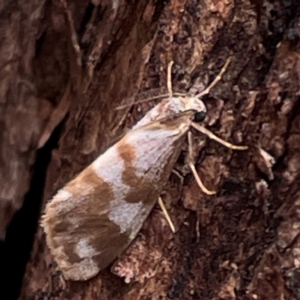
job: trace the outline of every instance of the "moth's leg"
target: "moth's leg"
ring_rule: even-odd
[[[159,197],[158,200],[159,205],[162,210],[169,225],[173,233],[175,233],[175,227],[169,215],[165,206],[161,197]]]
[[[236,150],[247,150],[248,148],[248,146],[244,146],[234,145],[218,137],[204,127],[200,125],[193,122],[192,121],[192,125],[195,129],[209,137],[209,138],[214,140],[228,148]]]
[[[172,97],[173,93],[172,88],[172,83],[171,72],[173,64],[173,61],[172,61],[168,64],[167,73],[167,87],[169,95],[169,97]]]
[[[171,219],[169,214],[168,213],[166,208],[161,197],[159,197],[158,202],[160,206],[160,207],[163,212],[168,223],[173,233],[175,233],[175,227]],[[172,172],[175,176],[176,175],[179,179],[182,186],[184,182],[184,178],[177,170],[173,169]]]
[[[145,103],[151,101],[162,98],[169,97],[169,93],[164,93],[166,94],[161,94],[156,96],[152,96],[148,98],[141,100],[133,102],[132,102],[128,104],[121,105],[115,108],[115,110],[122,110],[126,108],[130,107],[134,105]]]
[[[188,164],[191,170],[198,185],[203,192],[209,195],[217,194],[216,193],[215,191],[211,191],[206,188],[202,182],[195,168],[193,161],[193,150],[192,139],[192,135],[190,131],[188,133],[188,151],[189,149],[188,158]]]
[[[196,230],[197,242],[199,242],[200,238],[200,218],[198,213],[196,223]]]
[[[232,57],[229,57],[220,72],[212,82],[206,89],[199,93],[200,94],[195,95],[195,97],[199,98],[204,95],[208,94],[210,91],[221,79],[226,70],[232,59]]]
[[[184,177],[175,169],[172,169],[172,173],[178,177],[180,181],[181,185],[183,185],[184,181]]]
[[[127,104],[121,105],[115,108],[115,110],[122,110],[126,108],[130,107],[133,105],[140,104],[158,99],[167,97],[171,97],[173,96],[172,85],[171,71],[172,69],[173,61],[172,61],[168,64],[167,71],[167,87],[168,93],[152,96],[148,98],[134,102],[134,98],[133,96],[133,101]]]

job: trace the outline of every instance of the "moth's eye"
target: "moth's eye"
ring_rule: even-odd
[[[204,111],[199,111],[201,112],[196,112],[194,116],[194,122],[196,122],[196,123],[204,121],[204,120],[206,116],[206,112]]]

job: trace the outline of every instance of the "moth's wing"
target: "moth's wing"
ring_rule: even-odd
[[[51,202],[47,204],[44,216],[42,222],[46,235],[47,243],[57,263],[59,268],[67,279],[78,280],[86,280],[94,276],[109,263],[117,257],[118,253],[114,251],[114,246],[116,251],[124,247],[129,241],[129,233],[125,232],[121,233],[119,226],[110,221],[108,217],[109,209],[108,203],[113,195],[104,182],[99,177],[99,186],[92,187],[88,181],[88,178],[94,176],[89,168],[84,171],[85,174],[80,174],[81,183],[74,180],[56,194]],[[81,185],[86,185],[89,191],[84,190]],[[93,183],[97,182],[95,177]]]
[[[173,166],[174,156],[175,151],[174,146],[181,140],[182,132],[176,128],[168,130],[164,127],[154,129],[129,132],[121,141],[109,149],[55,195],[52,201],[47,204],[42,222],[46,235],[47,243],[59,267],[67,279],[78,280],[86,280],[94,276],[113,261],[116,257],[120,255],[135,237],[156,201],[165,182],[168,178]]]

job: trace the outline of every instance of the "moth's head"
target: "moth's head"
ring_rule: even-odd
[[[191,110],[195,112],[194,119],[193,121],[196,122],[203,122],[206,116],[207,110],[204,103],[199,98],[193,97],[186,97],[185,100],[185,109],[187,110]]]

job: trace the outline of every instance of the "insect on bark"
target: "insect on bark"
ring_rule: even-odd
[[[203,127],[196,123],[204,119],[206,112],[205,104],[199,99],[203,92],[193,97],[183,96],[171,96],[163,100],[152,109],[118,142],[101,155],[55,195],[52,200],[46,206],[45,213],[42,219],[42,225],[46,234],[46,241],[60,269],[66,279],[77,280],[86,280],[94,276],[124,252],[130,243],[134,240],[142,225],[156,203],[169,177],[181,151],[181,147],[187,135],[191,146],[190,128],[193,127],[213,139],[232,149],[245,150],[247,146],[236,146],[222,140]],[[195,170],[194,164],[190,161],[189,165],[201,189],[208,194],[215,193],[206,189]],[[217,82],[225,71],[229,61],[227,61],[220,74],[204,92],[207,93]],[[172,91],[170,76],[171,65],[168,72],[168,88],[171,95]]]

